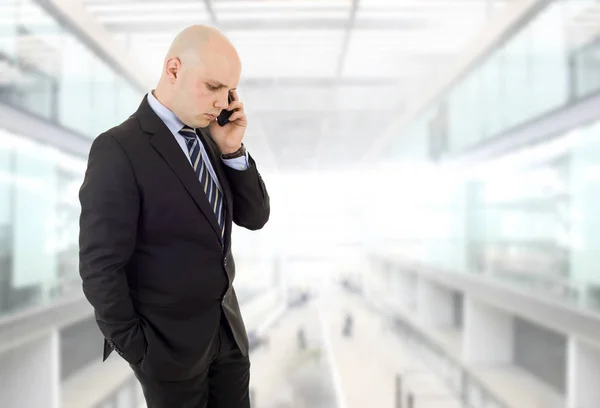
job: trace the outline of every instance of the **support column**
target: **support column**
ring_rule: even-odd
[[[465,296],[464,311],[464,325],[463,348],[462,352],[464,361],[468,364],[491,363],[500,363],[502,364],[511,363],[513,359],[514,339],[514,321],[511,315],[503,311],[482,302],[469,296]]]
[[[454,309],[452,291],[439,285],[428,281],[420,276],[417,287],[417,309],[420,322],[428,326],[439,328],[450,328],[453,324],[453,315]]]
[[[567,408],[597,408],[600,400],[600,372],[600,349],[584,341],[571,336],[569,339],[568,352],[567,393]]]
[[[402,312],[407,312],[415,309],[416,276],[414,273],[404,270],[400,270],[397,275],[398,279],[398,283],[396,296],[397,302]]]
[[[2,407],[35,407],[60,408],[59,337],[56,330],[51,333],[18,348],[13,349],[0,355],[0,398]]]

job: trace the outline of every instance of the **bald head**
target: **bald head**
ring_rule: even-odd
[[[159,101],[177,115],[180,120],[189,126],[196,127],[203,127],[208,125],[206,118],[215,115],[228,106],[228,95],[230,90],[237,87],[241,71],[241,62],[233,44],[217,29],[209,26],[201,25],[193,25],[186,28],[175,37],[169,49],[165,58],[161,77],[154,93]]]
[[[205,55],[210,48],[221,47],[223,51],[228,51],[238,57],[234,47],[228,39],[216,28],[204,25],[192,25],[181,31],[174,39],[169,49],[165,58],[165,63],[171,58],[178,58],[185,62],[201,62],[205,59]]]

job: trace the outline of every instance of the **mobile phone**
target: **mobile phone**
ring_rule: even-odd
[[[233,111],[231,111],[223,109],[217,118],[217,121],[220,126],[224,126],[229,122],[229,118],[233,113]],[[232,95],[233,94],[229,93],[228,98],[228,102],[229,104],[233,101]]]

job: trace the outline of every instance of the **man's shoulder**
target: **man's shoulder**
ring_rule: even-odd
[[[129,137],[132,135],[139,134],[143,133],[138,120],[135,115],[131,115],[121,123],[111,128],[104,132],[108,134],[117,139],[121,139]]]
[[[137,119],[132,114],[131,116],[119,124],[107,130],[100,134],[95,138],[95,142],[100,142],[105,139],[113,139],[124,147],[139,142],[144,132],[142,130]]]

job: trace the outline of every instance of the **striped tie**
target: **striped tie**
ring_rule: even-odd
[[[217,218],[217,222],[221,229],[221,240],[223,240],[225,225],[225,211],[222,193],[219,190],[215,182],[211,176],[204,162],[200,149],[200,142],[194,130],[188,126],[184,126],[179,132],[186,140],[186,144],[188,148],[191,161],[194,169],[207,197],[208,201],[212,208]]]

